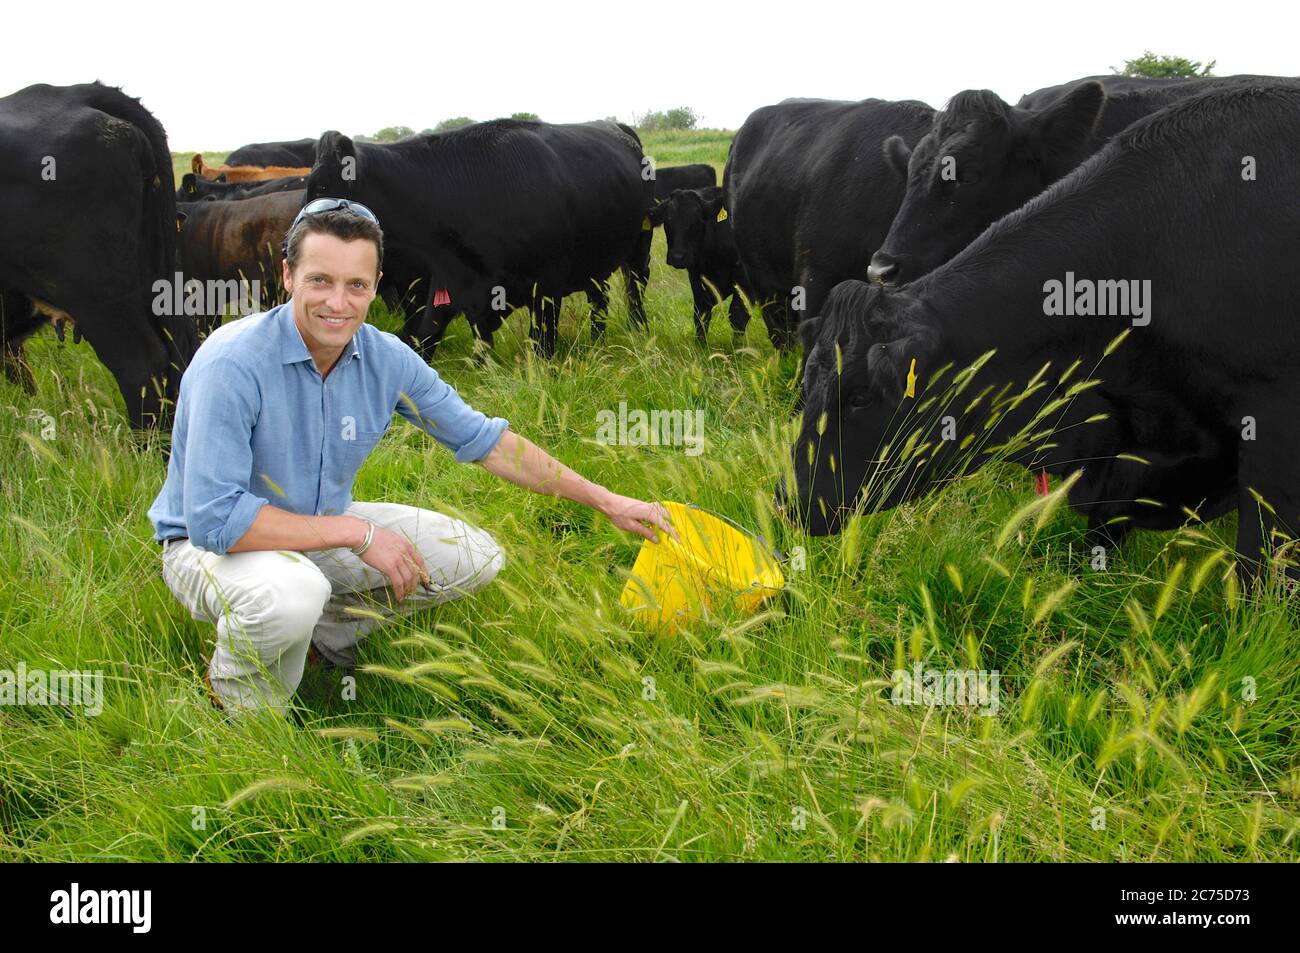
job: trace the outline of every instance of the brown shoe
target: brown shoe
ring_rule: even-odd
[[[205,671],[202,678],[204,684],[207,690],[209,700],[213,706],[219,710],[224,711],[224,705],[213,689],[210,681],[209,674]]]

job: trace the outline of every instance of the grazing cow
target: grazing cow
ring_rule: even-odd
[[[869,257],[883,239],[903,197],[903,184],[886,165],[880,144],[893,134],[913,143],[929,130],[934,110],[920,102],[790,100],[752,112],[733,139],[724,175],[724,187],[737,251],[775,346],[788,346],[792,315],[817,315],[827,292],[842,279],[865,276]]]
[[[154,281],[172,278],[177,266],[175,188],[171,159],[163,126],[138,102],[117,88],[94,83],[61,87],[38,83],[0,100],[0,339],[9,378],[30,387],[30,373],[24,371],[20,344],[48,317],[75,319],[75,326],[116,379],[132,426],[140,430],[169,423],[168,404],[175,399],[180,376],[198,344],[193,323],[183,316],[157,315],[152,308]]]
[[[315,163],[317,139],[306,138],[301,140],[249,144],[236,149],[227,156],[226,164],[232,166],[269,166],[310,167]]]
[[[984,462],[998,444],[1012,459],[1059,474],[1082,470],[1069,501],[1088,514],[1090,529],[1172,528],[1185,521],[1184,505],[1207,517],[1239,508],[1237,552],[1253,568],[1275,533],[1292,538],[1300,527],[1300,423],[1293,410],[1300,402],[1300,296],[1289,276],[1291,244],[1278,238],[1300,236],[1300,174],[1291,145],[1300,139],[1300,83],[1230,84],[1185,99],[1130,126],[1081,167],[992,226],[944,265],[898,290],[849,281],[833,290],[822,316],[805,326],[804,424],[792,452],[799,513],[813,533],[835,532],[861,493],[870,508],[890,508]],[[950,387],[956,374],[976,365],[961,397]]]
[[[651,225],[663,225],[667,242],[667,263],[673,267],[687,270],[693,297],[696,336],[701,344],[705,343],[713,307],[730,296],[729,316],[735,340],[742,338],[749,320],[749,314],[738,288],[741,284],[741,271],[728,219],[723,204],[723,191],[718,185],[699,189],[677,189],[650,212]]]
[[[536,121],[495,120],[387,144],[357,143],[337,132],[327,132],[318,143],[317,160],[309,179],[307,200],[332,195],[358,200],[376,212],[385,232],[385,271],[390,248],[412,275],[430,280],[422,312],[408,316],[403,336],[426,354],[441,340],[449,320],[464,312],[477,336],[490,346],[492,334],[512,308],[526,306],[533,312],[532,339],[541,354],[554,353],[560,306],[564,295],[585,290],[593,302],[592,336],[603,332],[608,295],[606,280],[616,268],[623,268],[633,322],[645,325],[642,288],[647,278],[651,231],[646,216],[653,204],[652,182],[641,178],[642,149],[632,129],[608,122],[556,125]]]
[[[305,176],[310,173],[310,167],[254,166],[234,166],[227,164],[214,168],[206,166],[201,154],[193,154],[191,162],[191,170],[196,176],[210,180],[232,183],[262,182],[279,178]]]
[[[302,190],[306,188],[306,176],[293,176],[259,182],[237,182],[215,181],[187,173],[182,176],[180,187],[176,192],[178,202],[194,202],[206,200],[231,200],[275,193]]]
[[[894,136],[883,143],[889,165],[906,185],[906,194],[885,239],[872,255],[869,280],[901,285],[938,266],[975,238],[989,223],[1021,205],[1081,163],[1130,123],[1188,96],[1239,81],[1272,81],[1272,77],[1227,77],[1203,79],[1153,80],[1115,77],[1106,82],[1090,80],[1029,94],[1014,108],[986,89],[960,92],[934,118],[933,126],[913,149]],[[1026,109],[1025,102],[1038,104]]]
[[[680,189],[702,189],[718,185],[716,170],[709,164],[697,163],[677,166],[662,167],[655,169],[654,188],[654,197],[656,201],[661,202],[667,199],[673,191]]]
[[[236,201],[208,201],[178,204],[180,258],[185,281],[225,282],[227,300],[234,304],[233,284],[243,280],[258,280],[260,297],[269,307],[278,301],[282,291],[280,264],[283,240],[290,225],[303,203],[304,189],[252,197]],[[206,314],[201,328],[206,334],[221,322],[222,314]]]

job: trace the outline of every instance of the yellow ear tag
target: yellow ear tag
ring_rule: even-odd
[[[717,219],[718,222],[722,222],[727,220],[728,216],[727,212],[725,208],[720,208]]]
[[[653,228],[652,224],[648,216],[644,216],[641,228],[642,231],[651,231]]]
[[[916,359],[912,358],[911,360],[906,383],[905,397],[911,398],[915,398],[916,372]]]

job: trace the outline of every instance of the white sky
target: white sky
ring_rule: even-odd
[[[1027,91],[1116,67],[1145,50],[1218,62],[1215,73],[1300,74],[1295,4],[1201,2],[950,0],[797,0],[705,3],[676,0],[528,0],[453,0],[422,8],[419,0],[384,0],[222,4],[65,2],[23,3],[5,8],[5,53],[0,58],[0,96],[36,82],[68,84],[99,79],[140,98],[164,124],[174,151],[230,149],[247,142],[317,136],[326,129],[366,135],[391,124],[423,129],[453,115],[484,119],[527,110],[559,123],[682,106],[694,107],[704,126],[736,128],[755,107],[792,97],[919,99],[936,106],[964,88],[991,88],[1011,102]]]

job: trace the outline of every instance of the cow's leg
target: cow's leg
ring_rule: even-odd
[[[427,362],[431,361],[438,345],[445,335],[446,328],[459,312],[457,304],[441,304],[435,307],[432,303],[437,290],[431,287],[426,290],[422,306],[413,310],[405,320],[400,336],[411,347]]]
[[[653,238],[653,230],[648,229],[640,232],[632,257],[622,268],[631,322],[644,330],[648,325],[644,304],[644,289],[649,280],[651,247]]]
[[[1287,544],[1291,559],[1296,559],[1293,541],[1300,537],[1300,489],[1297,485],[1296,461],[1300,459],[1300,435],[1288,421],[1288,408],[1274,405],[1243,410],[1255,418],[1258,436],[1257,440],[1243,441],[1239,453],[1239,517],[1237,539],[1238,569],[1243,581],[1259,576],[1269,557],[1279,545]],[[1286,575],[1292,580],[1300,581],[1300,566],[1293,564],[1286,568]]]
[[[175,391],[175,385],[169,379],[169,351],[141,310],[130,304],[107,310],[101,302],[74,303],[68,308],[99,359],[113,375],[123,396],[131,426],[138,431],[170,427],[171,411],[162,399],[169,389]]]
[[[693,299],[693,317],[697,341],[702,346],[707,345],[707,333],[711,320],[712,309],[715,302],[713,294],[698,272],[692,270],[688,273]]]
[[[763,319],[773,346],[779,350],[784,350],[789,346],[788,335],[788,309],[786,299],[777,299],[766,302],[762,305]]]
[[[791,307],[788,317],[790,329],[797,328],[799,322],[819,315],[832,284],[819,275],[814,269],[807,267],[802,272],[799,284],[803,289],[803,308],[798,310]]]
[[[467,311],[466,316],[471,328],[474,340],[472,357],[476,364],[483,367],[487,362],[488,354],[492,351],[494,343],[494,332],[504,324],[505,314],[490,308],[486,308],[471,312]]]
[[[535,294],[531,309],[533,317],[530,329],[530,336],[539,355],[549,359],[554,355],[556,348],[559,316],[562,299],[549,295],[539,293]]]
[[[733,285],[729,288],[730,301],[728,315],[733,334],[733,346],[742,346],[746,331],[750,318],[750,314],[743,301],[737,288]]]
[[[1116,551],[1133,530],[1132,523],[1128,520],[1111,523],[1106,523],[1114,514],[1102,514],[1092,513],[1088,519],[1088,524],[1085,534],[1085,558],[1090,560],[1096,547],[1102,547],[1107,558]]]
[[[609,288],[607,279],[592,279],[587,291],[587,295],[591,310],[591,335],[593,342],[599,339],[604,333],[606,329],[606,319],[609,301]]]
[[[44,318],[34,311],[32,300],[17,292],[0,291],[0,360],[3,364],[5,376],[9,381],[22,387],[27,394],[34,394],[36,390],[34,377],[23,352],[23,341],[38,329]]]

